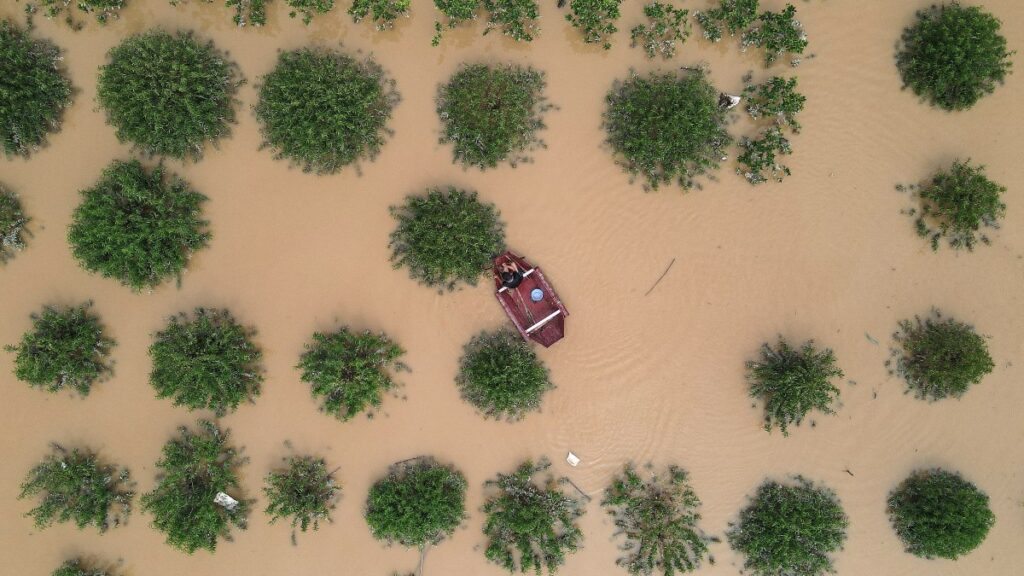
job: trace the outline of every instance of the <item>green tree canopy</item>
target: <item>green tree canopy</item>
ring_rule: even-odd
[[[788,435],[788,426],[799,425],[810,411],[816,409],[826,414],[834,414],[832,406],[839,399],[839,390],[831,381],[844,375],[838,367],[834,354],[831,349],[817,350],[812,341],[807,341],[797,350],[780,337],[776,348],[766,344],[762,345],[760,360],[746,362],[751,397],[762,400],[765,405],[765,429],[769,431],[774,427],[778,427],[784,435]]]
[[[490,332],[482,332],[473,337],[465,346],[456,382],[463,398],[469,402],[485,416],[500,419],[519,420],[530,411],[539,409],[544,393],[555,387],[550,381],[547,368],[528,344],[518,334],[506,329]]]
[[[972,250],[978,243],[989,244],[990,240],[983,229],[997,229],[1001,219],[1005,216],[1006,204],[1001,200],[1006,188],[988,179],[984,172],[984,166],[973,166],[968,162],[955,161],[948,170],[941,170],[932,177],[931,181],[918,191],[920,206],[912,211],[915,216],[915,227],[919,236],[929,239],[933,250],[937,250],[943,238],[951,248]]]
[[[397,463],[391,466],[386,476],[375,483],[369,493],[366,506],[366,520],[375,538],[390,543],[398,543],[403,546],[424,548],[429,545],[435,545],[452,534],[465,517],[465,493],[467,484],[463,474],[450,465],[443,465],[428,456]]]
[[[918,398],[933,401],[949,397],[959,398],[973,385],[978,383],[995,368],[985,340],[971,325],[944,316],[938,311],[934,311],[929,315],[899,322],[899,330],[894,334],[897,347],[893,349],[894,371],[906,380],[908,388]]]
[[[888,510],[893,527],[909,553],[926,558],[938,558],[955,559],[972,551],[983,542],[996,519],[989,507],[989,499],[987,495],[958,474],[939,469],[916,470],[888,496]]]
[[[31,235],[26,227],[30,219],[24,212],[19,197],[0,184],[0,265],[4,264],[14,256],[16,252],[23,250],[26,246],[26,237]]]
[[[316,531],[321,521],[331,522],[330,513],[334,508],[342,487],[334,479],[323,458],[311,456],[293,456],[285,459],[285,466],[269,473],[265,479],[266,485],[263,490],[268,502],[265,512],[270,518],[270,523],[290,517],[293,530],[293,543],[295,538],[294,529],[298,528],[305,533],[310,526]]]

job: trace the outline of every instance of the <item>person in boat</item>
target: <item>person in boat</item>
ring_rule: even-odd
[[[520,285],[524,278],[524,276],[517,265],[513,262],[504,262],[500,268],[500,275],[502,282],[502,286],[508,289],[515,289]]]

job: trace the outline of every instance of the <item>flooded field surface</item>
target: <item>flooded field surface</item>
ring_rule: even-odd
[[[0,354],[0,556],[7,574],[47,574],[75,553],[121,560],[125,575],[378,575],[415,568],[418,553],[374,541],[362,516],[367,488],[396,461],[427,453],[458,466],[469,479],[468,519],[454,537],[429,553],[426,575],[499,575],[483,556],[482,482],[526,458],[545,456],[593,498],[583,519],[584,547],[559,572],[568,576],[621,574],[612,523],[597,502],[610,477],[627,462],[683,465],[702,501],[705,531],[721,536],[762,478],[799,473],[835,488],[850,518],[849,538],[835,565],[839,575],[1011,575],[1024,567],[1024,289],[1023,66],[969,112],[946,114],[901,91],[892,53],[901,30],[928,1],[848,2],[833,0],[796,3],[816,56],[794,70],[782,64],[765,72],[758,53],[741,54],[730,41],[711,46],[694,33],[671,62],[650,61],[629,46],[628,29],[641,20],[641,2],[627,1],[611,51],[585,47],[551,0],[542,1],[541,35],[526,47],[482,30],[482,22],[448,33],[439,48],[429,46],[437,13],[427,0],[414,1],[411,18],[385,34],[350,22],[344,2],[306,27],[273,2],[264,29],[239,31],[225,8],[195,2],[175,9],[158,0],[133,0],[118,21],[77,32],[37,16],[37,34],[58,43],[77,93],[60,132],[31,160],[0,160],[0,181],[20,195],[32,220],[30,246],[0,270],[0,344],[16,343],[42,304],[92,301],[117,343],[113,378],[96,386],[87,400],[35,391],[12,377],[13,354]],[[165,163],[205,195],[213,239],[193,261],[181,284],[141,294],[79,269],[65,235],[80,190],[94,183],[110,160],[132,158],[95,105],[97,68],[122,37],[154,27],[193,30],[228,51],[246,77],[232,134],[197,163]],[[262,397],[221,420],[244,450],[243,488],[258,500],[248,529],[210,553],[184,554],[169,547],[137,509],[127,526],[102,535],[63,524],[38,533],[23,515],[33,504],[15,499],[24,474],[46,453],[48,442],[96,448],[103,457],[131,468],[139,493],[152,489],[159,450],[176,428],[201,416],[157,399],[148,381],[151,336],[171,314],[198,306],[228,307],[240,321],[256,326],[267,373]],[[446,294],[418,285],[388,262],[389,207],[427,187],[448,184],[474,189],[501,209],[510,247],[543,266],[571,313],[564,341],[539,352],[557,385],[537,412],[514,424],[484,420],[461,398],[453,381],[462,347],[472,334],[507,323],[488,283]],[[614,164],[599,123],[612,81],[630,72],[703,63],[719,90],[740,91],[742,75],[796,74],[807,99],[786,182],[752,188],[726,164],[701,191],[646,193]],[[261,135],[251,111],[261,77],[272,69],[278,52],[313,43],[369,53],[392,75],[402,96],[390,125],[395,131],[377,160],[332,176],[307,175],[259,149]],[[433,107],[437,88],[462,62],[522,62],[546,71],[552,111],[533,163],[481,172],[453,165]],[[388,398],[379,417],[341,423],[319,412],[295,366],[311,332],[341,326],[385,331],[408,351],[400,398]],[[989,494],[997,522],[982,546],[959,561],[926,561],[904,553],[884,511],[886,494],[912,470],[935,465],[958,470]],[[896,322],[934,307],[971,322],[988,338],[996,370],[961,399],[928,404],[904,394],[904,384],[884,367]],[[838,414],[795,429],[789,438],[762,430],[761,411],[748,399],[743,364],[777,334],[832,347],[845,373]],[[929,249],[902,211],[911,201],[893,185],[919,180],[954,159],[970,157],[1008,188],[1005,226],[973,253]],[[323,454],[345,487],[332,523],[291,543],[288,523],[267,524],[261,496],[264,475],[290,451]],[[984,6],[1002,19],[1010,50],[1024,51],[1024,6],[1016,0],[987,0]],[[736,575],[743,560],[722,543],[711,545],[716,561],[698,574]],[[21,4],[6,0],[0,14],[23,20]],[[567,449],[583,458],[578,469],[564,463]],[[646,293],[674,258],[675,263],[654,291]]]

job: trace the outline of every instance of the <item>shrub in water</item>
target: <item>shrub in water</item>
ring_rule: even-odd
[[[292,19],[301,15],[304,24],[308,25],[316,14],[323,14],[328,12],[334,8],[334,0],[285,0],[286,4],[291,8],[289,15]]]
[[[244,461],[230,444],[228,432],[207,421],[199,420],[197,433],[185,427],[179,428],[179,437],[171,439],[163,448],[162,457],[155,465],[161,470],[156,488],[141,497],[142,509],[154,516],[153,526],[166,535],[166,544],[191,554],[200,548],[214,552],[219,538],[230,541],[232,525],[244,530],[252,500],[239,498],[236,504],[218,504],[215,500],[218,494],[239,490],[237,469]]]
[[[50,576],[110,576],[108,572],[90,567],[83,559],[73,559],[65,562],[56,570]]]
[[[765,429],[769,431],[776,426],[787,436],[789,425],[799,425],[811,410],[816,409],[826,414],[835,414],[831,405],[839,399],[839,389],[830,382],[835,378],[843,378],[843,373],[837,366],[834,354],[831,349],[817,350],[812,341],[807,341],[798,349],[791,347],[781,336],[775,349],[766,343],[762,346],[760,360],[747,362],[750,397],[763,400],[765,404]]]
[[[757,18],[758,0],[719,0],[719,7],[696,13],[696,19],[702,28],[704,37],[713,42],[719,42],[727,31],[732,37],[747,29]]]
[[[321,174],[334,173],[361,159],[372,159],[377,156],[389,133],[386,126],[398,97],[393,81],[387,79],[381,67],[370,59],[359,61],[338,51],[306,48],[280,54],[277,65],[263,80],[255,113],[262,126],[264,146],[273,150],[276,158],[284,158],[302,167],[304,171]]]
[[[708,553],[708,542],[713,541],[700,530],[697,524],[701,517],[697,510],[701,503],[689,484],[686,471],[674,465],[669,466],[665,474],[650,473],[646,482],[632,465],[627,465],[621,475],[615,477],[607,490],[602,505],[613,518],[617,529],[616,535],[621,535],[627,542],[620,548],[627,553],[616,561],[631,574],[649,576],[657,571],[667,576],[697,570]]]
[[[788,4],[782,12],[765,11],[758,16],[759,23],[742,35],[742,47],[754,46],[765,49],[765,67],[770,66],[786,53],[795,54],[802,54],[808,43],[807,37],[800,24],[795,18],[796,8]],[[800,62],[793,60],[794,65]]]
[[[649,59],[659,54],[665,59],[669,59],[675,55],[677,44],[683,44],[690,35],[690,28],[687,19],[689,10],[675,8],[671,4],[655,1],[644,6],[644,13],[650,23],[635,26],[631,31],[632,47],[642,46]]]
[[[40,503],[25,515],[32,518],[37,529],[44,529],[56,522],[62,523],[72,521],[81,529],[91,525],[103,533],[112,525],[116,527],[127,521],[131,511],[131,503],[134,493],[131,489],[130,475],[128,470],[115,465],[102,463],[94,452],[87,449],[68,450],[54,443],[53,452],[31,470],[22,484],[19,499],[41,496]]]
[[[204,0],[208,3],[219,2],[223,1],[225,7],[233,8],[235,13],[233,17],[233,21],[237,26],[242,27],[249,25],[255,27],[263,26],[266,22],[266,4],[268,0]],[[175,6],[188,0],[169,0],[170,4]]]
[[[49,19],[55,19],[63,13],[65,14],[64,22],[74,30],[80,30],[85,25],[74,17],[75,8],[80,11],[94,16],[97,22],[103,25],[111,18],[115,19],[119,17],[118,13],[126,4],[126,0],[77,0],[73,3],[69,0],[33,0],[33,3],[26,4],[25,11],[30,17],[42,7],[45,16]]]
[[[46,143],[48,134],[59,130],[64,110],[71,104],[72,86],[60,68],[61,55],[57,46],[46,40],[33,39],[24,31],[8,20],[0,20],[0,138],[5,156],[9,158],[17,156],[27,157]]]
[[[502,329],[492,332],[483,332],[473,337],[465,347],[456,381],[462,396],[485,416],[500,419],[519,420],[529,411],[539,409],[543,394],[554,387],[549,379],[548,370],[529,345],[518,334],[506,329]]]
[[[977,6],[962,6],[956,1],[917,12],[915,23],[903,31],[896,61],[905,88],[909,87],[917,95],[931,104],[950,111],[968,109],[1003,82],[1012,65],[1010,57],[1013,53],[1007,50],[1006,40],[1000,33],[1001,23],[996,17]]]
[[[797,114],[803,110],[807,98],[797,91],[797,77],[787,79],[776,76],[759,85],[751,85],[745,88],[743,93],[747,101],[746,110],[751,117],[755,119],[763,118],[773,120],[780,125],[787,126],[794,132],[799,132],[801,127],[796,118]]]
[[[35,387],[43,388],[51,393],[70,388],[84,396],[90,392],[92,386],[111,372],[109,356],[115,341],[104,333],[99,317],[91,312],[91,303],[68,307],[44,307],[42,314],[32,314],[33,329],[25,333],[18,345],[5,347],[8,351],[16,353],[15,366],[15,377]]]
[[[733,549],[745,556],[744,569],[755,576],[819,576],[834,571],[830,555],[841,549],[845,541],[848,519],[833,491],[799,477],[790,485],[768,480],[762,484],[748,506],[741,511],[739,521],[729,529],[727,536]]]
[[[26,247],[26,236],[31,235],[26,227],[30,219],[25,214],[18,196],[0,184],[0,265],[4,264],[18,252]]]
[[[582,533],[576,522],[585,512],[582,502],[564,493],[561,488],[568,480],[564,478],[556,479],[549,474],[545,478],[536,480],[533,476],[545,472],[551,464],[543,459],[538,463],[525,461],[511,474],[498,474],[496,479],[487,481],[484,487],[494,490],[481,509],[486,515],[484,533],[488,542],[484,553],[488,560],[511,572],[519,571],[525,573],[532,570],[540,575],[544,569],[553,574],[565,561],[566,555],[579,549],[582,539]]]
[[[219,415],[236,410],[242,401],[252,401],[259,395],[262,378],[260,361],[262,352],[250,341],[255,331],[239,324],[227,310],[197,308],[192,318],[183,313],[170,318],[167,327],[155,335],[155,342],[150,346],[149,353],[154,365],[149,378],[159,398],[172,398],[175,406],[182,405],[191,410],[208,409]]]
[[[731,140],[725,126],[725,111],[718,105],[718,92],[711,86],[703,72],[690,72],[682,76],[672,73],[654,73],[644,76],[634,75],[625,81],[617,81],[606,97],[607,106],[603,120],[608,142],[627,172],[634,176],[642,176],[646,182],[645,188],[658,189],[660,185],[675,181],[685,188],[693,187],[695,178],[717,168]]]
[[[341,488],[327,469],[325,461],[321,458],[310,456],[293,457],[285,458],[286,467],[271,472],[265,479],[266,485],[263,490],[268,502],[265,512],[270,518],[270,523],[290,517],[292,529],[298,528],[305,533],[310,526],[316,531],[321,521],[331,522],[330,514],[334,507]],[[293,530],[293,543],[295,537]]]
[[[432,46],[438,46],[444,29],[452,29],[464,22],[471,20],[475,20],[482,0],[434,0],[435,7],[443,14],[445,21],[444,25],[439,21],[435,22],[435,35],[432,39]]]
[[[109,62],[100,68],[97,100],[106,113],[108,122],[114,126],[119,140],[130,142],[146,154],[162,155],[180,159],[199,159],[207,142],[213,144],[230,133],[229,125],[235,121],[234,96],[241,81],[234,65],[211,42],[201,43],[190,33],[169,34],[158,29],[128,38],[109,52]]]
[[[392,391],[397,385],[388,373],[389,369],[403,370],[404,366],[398,359],[404,354],[404,350],[382,333],[378,335],[368,331],[357,333],[342,328],[332,333],[313,333],[313,344],[307,344],[298,366],[302,370],[301,381],[311,384],[312,395],[321,401],[321,410],[345,422],[361,412],[381,406],[383,393]]]
[[[996,519],[990,508],[988,496],[974,485],[957,474],[939,469],[915,471],[888,496],[888,510],[893,527],[909,553],[926,558],[938,558],[954,559],[970,552],[983,542]]]
[[[923,186],[917,193],[921,207],[910,210],[916,216],[915,227],[919,236],[929,239],[933,250],[937,250],[941,240],[945,238],[951,248],[973,250],[977,243],[990,244],[990,238],[980,230],[984,228],[997,229],[1007,209],[1001,198],[1006,188],[988,179],[984,173],[984,166],[972,166],[967,162],[955,161],[948,170],[941,170],[932,177],[931,182]]]
[[[943,316],[937,310],[927,317],[902,321],[894,337],[897,346],[893,351],[894,371],[906,380],[909,390],[918,398],[932,401],[950,397],[959,398],[973,385],[979,383],[984,376],[992,372],[994,365],[984,338],[976,333],[972,326]]]
[[[485,35],[493,29],[499,29],[505,35],[517,41],[532,41],[539,28],[537,22],[540,16],[536,0],[482,0],[483,7],[488,11],[489,15]]]
[[[119,281],[136,290],[151,289],[174,276],[179,279],[193,253],[207,246],[211,234],[206,230],[207,222],[201,218],[201,207],[206,197],[190,188],[186,182],[174,176],[166,178],[162,165],[148,172],[136,159],[128,162],[114,161],[103,173],[96,185],[81,192],[82,202],[74,212],[68,234],[74,256],[85,269]]]
[[[370,15],[377,31],[389,30],[393,28],[398,17],[403,16],[408,18],[411,0],[354,0],[348,11],[356,24]]]
[[[438,92],[437,110],[443,125],[441,143],[453,145],[455,161],[482,169],[496,166],[499,162],[508,161],[514,166],[520,161],[528,160],[527,152],[545,145],[536,133],[545,127],[542,116],[550,108],[544,96],[545,80],[543,73],[531,68],[522,68],[514,65],[492,66],[477,64],[462,67]]]
[[[397,543],[407,547],[417,547],[424,551],[427,546],[435,545],[452,534],[465,517],[465,493],[467,485],[464,475],[452,466],[440,464],[430,457],[422,457],[394,464],[390,467],[387,476],[377,481],[369,491],[365,512],[366,520],[375,538],[390,543]]]
[[[569,8],[570,13],[565,16],[568,21],[581,32],[585,43],[599,43],[606,50],[611,48],[611,36],[618,30],[614,23],[620,16],[620,5],[623,0],[571,0]]]
[[[736,170],[737,174],[741,175],[750,183],[754,185],[766,182],[769,178],[780,183],[785,177],[791,175],[790,168],[780,163],[779,156],[792,154],[792,150],[788,139],[783,136],[781,131],[776,125],[762,131],[756,139],[742,138],[739,144],[741,151],[737,158],[739,166]]]
[[[398,224],[390,239],[391,260],[395,269],[407,265],[411,278],[429,286],[453,290],[459,281],[474,285],[491,263],[493,258],[504,250],[504,224],[500,221],[498,211],[493,204],[480,202],[475,192],[468,192],[450,187],[446,190],[428,189],[424,196],[409,196],[404,205],[390,209]]]

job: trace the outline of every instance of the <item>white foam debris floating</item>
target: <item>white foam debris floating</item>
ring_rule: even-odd
[[[569,451],[566,458],[567,463],[572,466],[575,467],[579,465],[581,461],[581,459],[571,451]]]
[[[229,511],[232,511],[236,509],[239,503],[239,502],[227,494],[223,492],[219,492],[215,495],[214,502]]]

